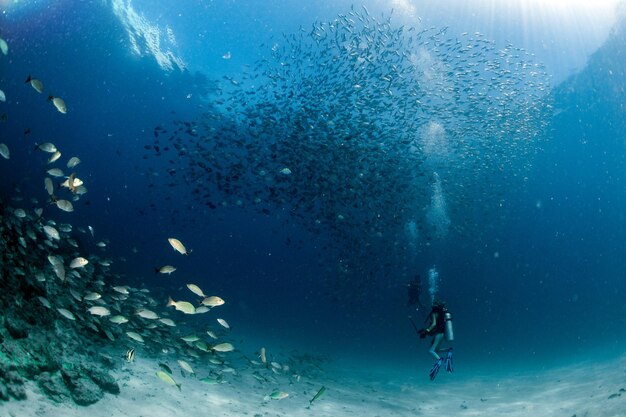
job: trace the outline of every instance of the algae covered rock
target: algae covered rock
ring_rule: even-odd
[[[41,390],[50,398],[54,401],[60,403],[65,401],[70,398],[70,392],[59,372],[55,373],[44,372],[36,378],[37,383]]]
[[[94,367],[90,368],[84,366],[85,373],[104,391],[108,393],[116,395],[120,393],[120,388],[116,381],[112,376],[102,369]]]
[[[32,337],[21,339],[13,339],[9,338],[3,342],[0,348],[1,355],[0,362],[6,365],[13,365],[22,376],[28,379],[32,379],[42,372],[56,370],[59,366],[56,360],[52,344],[38,337]]]
[[[81,405],[87,405],[95,403],[103,397],[105,392],[113,394],[119,394],[120,390],[119,386],[113,377],[104,370],[96,366],[83,364],[77,365],[68,363],[61,369],[61,376],[65,386],[69,389],[70,395],[76,404]]]
[[[27,398],[26,392],[23,383],[15,384],[17,383],[13,383],[8,385],[7,386],[8,392],[10,396],[18,400],[26,400]]]
[[[87,376],[82,374],[79,367],[67,366],[62,369],[61,372],[62,378],[70,392],[70,394],[75,403],[79,405],[89,405],[94,403],[101,399],[104,395],[102,390],[92,379]]]
[[[12,365],[0,364],[0,400],[8,401],[11,397],[18,400],[23,400],[27,398],[24,386],[24,381],[17,371],[16,367]]]
[[[28,324],[24,320],[14,317],[7,316],[4,321],[4,324],[11,337],[15,339],[20,339],[28,337]]]
[[[0,383],[0,400],[3,401],[8,401],[10,398],[7,387],[1,380]]]
[[[85,406],[93,404],[103,398],[104,394],[102,390],[92,379],[86,377],[82,377],[76,380],[73,388],[71,391],[71,396],[76,404]]]

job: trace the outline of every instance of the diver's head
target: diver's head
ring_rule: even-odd
[[[445,302],[439,299],[435,300],[434,300],[432,305],[433,309],[444,309],[445,307]]]

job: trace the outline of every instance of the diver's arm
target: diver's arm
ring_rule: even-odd
[[[431,324],[424,330],[428,333],[434,328],[436,323],[437,317],[437,313],[432,313],[431,316]]]

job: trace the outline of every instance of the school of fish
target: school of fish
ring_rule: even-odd
[[[531,54],[509,43],[498,44],[479,33],[450,34],[448,28],[394,26],[390,18],[374,18],[365,8],[354,8],[348,13],[276,39],[273,44],[264,46],[268,55],[238,78],[224,77],[218,97],[197,121],[174,120],[172,127],[155,126],[153,144],[145,146],[148,158],[171,157],[179,167],[167,170],[168,185],[185,190],[194,185],[188,197],[180,199],[190,206],[208,209],[239,209],[297,224],[313,234],[329,237],[324,248],[334,262],[322,262],[331,274],[340,275],[338,282],[350,282],[349,276],[361,283],[416,255],[408,243],[406,228],[414,225],[425,246],[446,233],[447,223],[455,233],[480,238],[486,220],[491,222],[509,180],[522,181],[541,145],[551,112],[550,77],[541,63],[535,62]],[[437,222],[433,213],[444,208],[449,219]],[[468,204],[469,199],[480,199],[479,204]]]
[[[108,240],[99,237],[92,226],[74,226],[68,220],[75,210],[74,206],[88,190],[78,175],[77,166],[84,170],[89,170],[76,155],[64,161],[62,151],[52,141],[30,145],[16,141],[12,145],[23,149],[33,145],[35,156],[43,167],[41,180],[43,184],[41,195],[29,198],[14,197],[10,203],[0,199],[0,241],[5,249],[1,266],[11,270],[13,279],[6,279],[5,285],[17,285],[9,289],[18,307],[35,309],[40,317],[52,315],[61,327],[69,327],[81,335],[84,343],[102,343],[103,339],[120,352],[119,359],[131,367],[137,357],[164,357],[177,364],[188,375],[195,375],[194,364],[200,364],[204,376],[199,380],[211,384],[226,383],[229,375],[248,370],[269,385],[279,383],[272,374],[292,378],[289,365],[280,365],[271,369],[262,363],[247,359],[241,352],[236,356],[238,371],[231,359],[237,350],[234,343],[229,340],[232,326],[222,317],[193,322],[186,319],[191,315],[210,315],[226,303],[222,297],[206,292],[197,284],[186,283],[190,300],[157,299],[145,286],[137,287],[124,284],[125,276],[112,272],[113,257],[107,257]],[[182,385],[167,364],[161,364],[160,369],[155,369],[156,378],[181,390]],[[192,252],[176,237],[163,238],[164,251],[167,242],[179,254],[188,256]],[[28,75],[27,82],[38,94],[43,92],[43,82]],[[68,109],[62,99],[50,96],[50,100],[59,112],[65,114]],[[157,273],[176,276],[176,267],[168,265],[156,269]],[[10,159],[9,145],[1,143],[0,156]],[[0,48],[6,55],[8,44],[0,38]],[[20,287],[29,288],[30,295],[21,294]],[[29,297],[36,298],[36,303],[30,303]],[[64,162],[67,172],[59,165]]]

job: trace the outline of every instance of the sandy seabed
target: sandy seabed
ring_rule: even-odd
[[[154,376],[159,364],[151,359],[139,359],[114,373],[121,387],[120,395],[106,395],[104,399],[88,408],[69,403],[59,404],[52,402],[30,381],[27,386],[28,399],[24,401],[12,401],[0,404],[0,416],[22,417],[41,416],[137,417],[190,416],[435,416],[582,417],[626,417],[626,355],[620,359],[598,363],[579,364],[533,373],[509,375],[505,373],[478,375],[446,374],[443,369],[436,381],[431,383],[425,374],[420,376],[406,370],[370,369],[366,366],[341,368],[337,363],[326,364],[324,374],[314,380],[303,377],[299,380],[282,378],[279,384],[258,381],[248,372],[225,376],[222,384],[210,385],[193,376],[183,378],[174,371],[174,376],[182,385],[181,391]],[[274,390],[286,391],[290,396],[281,400],[272,400],[267,397]],[[327,391],[310,406],[309,401],[323,384]],[[202,377],[203,370],[197,366],[196,373]]]

